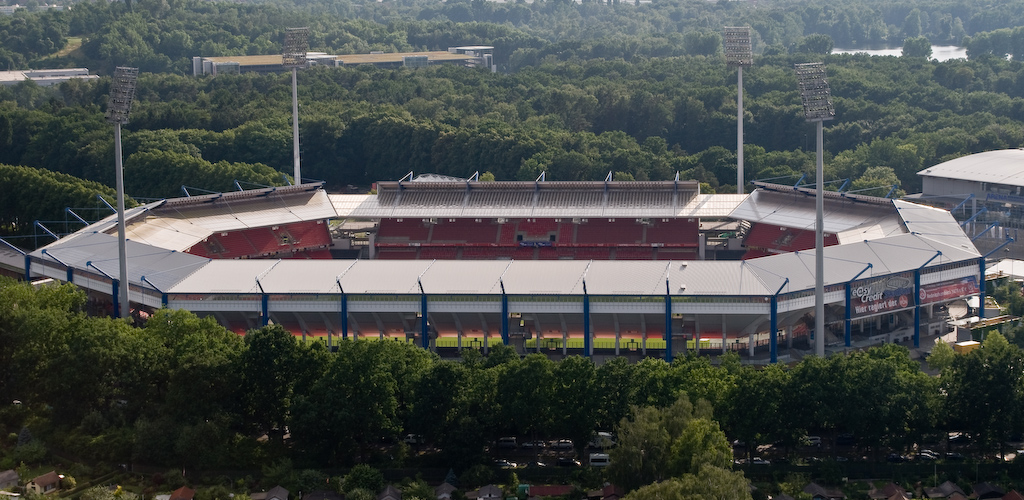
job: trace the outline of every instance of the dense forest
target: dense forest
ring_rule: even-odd
[[[317,68],[301,71],[299,90],[303,174],[335,189],[426,172],[463,176],[490,171],[497,180],[534,179],[544,172],[552,180],[644,179],[696,179],[706,191],[735,192],[736,71],[723,63],[720,29],[726,25],[751,25],[754,33],[755,65],[744,72],[746,181],[774,179],[783,183],[813,180],[813,126],[803,122],[792,64],[823,60],[827,66],[838,117],[825,127],[826,177],[833,189],[849,178],[848,190],[877,195],[911,193],[920,188],[917,170],[964,154],[1020,146],[1024,140],[1024,68],[1017,58],[999,57],[1020,53],[1024,2],[919,4],[866,1],[848,3],[659,1],[650,3],[538,1],[530,3],[444,2],[224,3],[144,0],[121,2],[78,2],[65,11],[20,12],[0,18],[0,65],[13,68],[85,65],[107,75],[116,64],[141,67],[139,89],[124,142],[127,193],[140,200],[179,196],[183,185],[209,190],[287,183],[291,170],[289,83],[285,74],[189,77],[192,56],[279,53],[285,27],[309,25],[312,50],[339,53],[443,49],[460,44],[493,44],[500,71],[444,66],[417,69]],[[8,177],[62,174],[112,187],[112,132],[103,119],[110,79],[75,81],[45,89],[28,82],[0,88],[0,170]],[[34,220],[61,220],[65,206],[101,208],[99,185],[82,184],[82,197],[31,201],[29,191],[5,190],[3,206],[25,208],[4,213],[3,234],[29,234]],[[828,54],[834,45],[861,46],[909,40],[904,58]],[[939,62],[927,58],[930,43],[965,43],[971,59]],[[51,172],[26,174],[23,167]]]
[[[0,406],[0,429],[9,437],[0,448],[0,468],[44,461],[53,451],[89,463],[129,463],[203,470],[247,470],[288,459],[297,468],[323,469],[370,463],[386,467],[423,466],[464,471],[486,461],[485,447],[504,435],[535,439],[572,438],[580,451],[596,429],[618,430],[620,445],[608,474],[630,489],[673,475],[675,448],[649,446],[647,467],[627,468],[630,433],[639,439],[661,410],[682,419],[681,407],[704,421],[703,435],[717,435],[713,449],[729,448],[725,437],[792,448],[807,434],[852,435],[858,450],[870,460],[883,460],[889,451],[907,452],[920,443],[943,442],[948,431],[969,432],[979,458],[999,455],[1009,437],[1024,430],[1024,351],[1000,333],[989,333],[981,349],[959,356],[946,344],[936,345],[928,364],[942,376],[927,375],[904,347],[889,344],[845,356],[809,357],[789,368],[743,366],[736,355],[727,355],[714,367],[707,357],[683,356],[670,363],[651,357],[633,365],[620,357],[599,365],[575,355],[556,362],[539,353],[520,357],[510,347],[496,346],[485,356],[473,349],[465,350],[461,361],[445,361],[430,352],[405,343],[373,340],[337,341],[334,353],[321,341],[305,345],[278,326],[263,327],[242,337],[186,311],[160,310],[142,325],[84,315],[85,295],[70,284],[37,288],[2,278],[0,282],[0,401],[21,401]],[[406,433],[420,434],[440,451],[426,464],[407,452],[387,451]],[[668,439],[673,428],[654,425],[656,432],[645,440]],[[722,467],[731,468],[729,451]]]

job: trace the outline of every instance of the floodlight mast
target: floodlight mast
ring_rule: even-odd
[[[743,132],[743,66],[752,66],[752,48],[750,34],[750,27],[725,27],[724,32],[724,46],[727,65],[737,67],[738,88],[737,109],[737,194],[743,194],[745,189],[744,171]]]
[[[114,125],[118,235],[119,266],[118,289],[119,294],[117,316],[122,318],[130,315],[129,301],[126,246],[126,232],[121,135],[121,125],[127,123],[135,93],[138,68],[122,67],[117,67],[113,76],[106,115],[106,120]]]
[[[297,87],[297,69],[305,66],[307,61],[309,27],[287,28],[284,50],[282,57],[283,66],[292,69],[291,82],[292,88],[293,154],[294,178],[294,184],[301,184],[300,154],[299,145],[298,116]]]
[[[815,354],[824,357],[824,306],[823,207],[823,121],[834,119],[835,113],[826,76],[824,64],[819,62],[795,65],[806,122],[816,122],[816,225],[815,245],[816,251],[815,274]]]

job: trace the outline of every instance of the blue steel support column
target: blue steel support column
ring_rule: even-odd
[[[346,340],[348,339],[348,317],[347,294],[343,293],[341,295],[341,319],[341,328],[342,338]]]
[[[985,276],[985,258],[983,257],[979,259],[979,275],[980,273],[979,282],[979,308],[978,315],[979,319],[984,319],[985,311],[985,289],[986,285]]]
[[[114,314],[115,318],[119,318],[123,317],[121,310],[120,312],[119,291],[119,280],[114,279],[112,282],[112,297]]]
[[[66,271],[66,280],[69,284],[74,282],[74,272],[73,268],[69,267]]]
[[[429,349],[429,334],[427,297],[425,294],[421,296],[421,346],[425,349]]]
[[[913,299],[915,303],[914,310],[914,331],[913,340],[915,349],[920,347],[920,302],[919,297],[921,286],[921,274],[920,269],[914,270],[914,295]]]
[[[775,363],[778,361],[777,356],[777,332],[778,328],[777,321],[777,296],[773,295],[770,299],[770,363]]]
[[[844,325],[844,331],[845,347],[851,347],[852,341],[852,323],[851,318],[852,296],[852,290],[851,285],[848,281],[845,285],[845,302]]]
[[[592,353],[591,345],[590,310],[589,295],[585,293],[583,297],[583,308],[584,352],[584,357],[590,357]]]
[[[670,363],[673,361],[672,344],[672,304],[669,283],[668,279],[666,279],[665,312],[665,331],[664,333],[666,345],[666,349],[665,360]]]
[[[509,337],[509,321],[508,300],[507,296],[503,291],[501,299],[501,313],[502,317],[501,328],[502,341],[504,345],[509,345],[510,340]]]
[[[24,257],[25,267],[25,281],[30,283],[31,279],[31,257],[26,253]]]
[[[269,323],[269,295],[265,294],[261,294],[261,316],[262,314],[261,322],[263,326],[267,326]]]

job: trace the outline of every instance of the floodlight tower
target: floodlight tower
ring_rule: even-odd
[[[727,65],[737,67],[738,82],[737,113],[737,194],[743,194],[745,183],[744,179],[743,124],[743,66],[752,66],[752,48],[750,34],[750,27],[725,27],[724,32],[724,46]]]
[[[307,58],[309,29],[305,27],[299,28],[287,28],[284,50],[282,57],[283,66],[292,70],[292,76],[291,80],[292,86],[293,140],[293,152],[294,180],[295,184],[301,184],[298,120],[297,81],[297,69],[306,65]]]
[[[816,122],[817,133],[816,140],[816,226],[815,245],[816,251],[815,274],[815,353],[819,356],[824,356],[824,306],[823,209],[823,122],[834,118],[835,112],[831,97],[830,89],[826,76],[824,64],[819,62],[795,65],[806,122]]]
[[[118,305],[117,317],[126,317],[130,314],[129,303],[126,246],[126,227],[125,218],[121,131],[121,125],[128,122],[131,106],[134,98],[138,73],[138,68],[122,67],[116,67],[113,77],[106,115],[106,120],[114,125],[118,231],[119,268]]]

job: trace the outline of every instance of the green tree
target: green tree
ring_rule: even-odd
[[[902,50],[902,56],[907,57],[918,57],[929,58],[932,54],[931,41],[926,37],[920,36],[905,39]]]
[[[364,489],[373,492],[379,492],[385,487],[384,475],[378,470],[366,464],[356,464],[345,477],[343,483],[343,490],[346,492],[351,492],[357,489]]]
[[[244,341],[244,348],[239,357],[241,381],[240,392],[247,420],[255,425],[259,433],[266,433],[278,439],[283,438],[288,417],[300,360],[299,345],[291,333],[276,324],[247,332]]]
[[[614,483],[630,491],[644,485],[691,473],[697,473],[701,467],[712,466],[726,468],[731,467],[731,449],[724,434],[711,419],[710,405],[700,400],[695,408],[684,393],[671,406],[660,409],[651,406],[635,407],[630,418],[622,420],[616,428],[617,446],[609,451],[611,463],[607,472]]]
[[[695,473],[689,473],[678,478],[674,478],[644,486],[625,495],[627,500],[751,500],[750,486],[748,481],[741,472],[734,472],[727,469],[715,466],[705,466]]]

